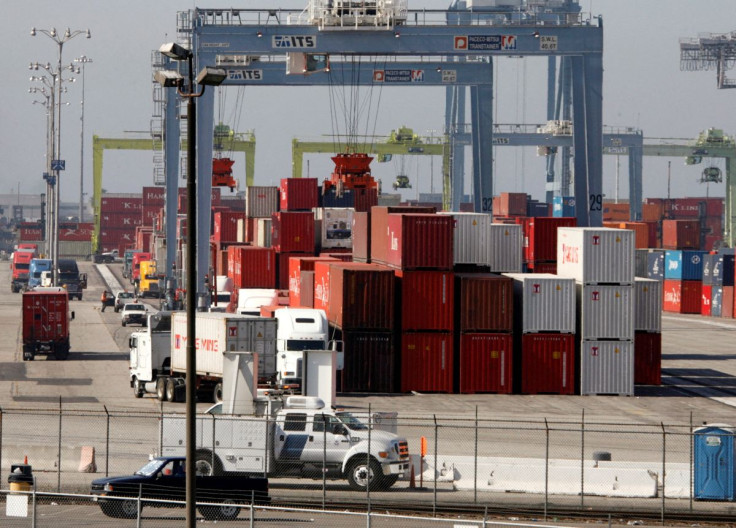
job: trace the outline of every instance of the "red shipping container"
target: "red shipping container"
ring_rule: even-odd
[[[628,203],[620,203],[604,202],[603,206],[602,217],[603,221],[628,221],[630,218],[630,207]]]
[[[662,219],[664,210],[664,206],[662,202],[655,203],[651,203],[645,202],[642,206],[642,220],[646,222],[660,222]]]
[[[650,228],[648,224],[641,222],[621,222],[617,227],[621,229],[628,229],[634,231],[635,245],[635,249],[643,249],[653,247],[649,245],[650,241]]]
[[[255,242],[256,237],[257,219],[255,218],[250,218],[246,217],[244,220],[245,233],[244,234],[244,241],[251,243]]]
[[[403,332],[401,336],[401,392],[428,392],[453,393],[453,367],[454,359],[452,334],[446,333],[413,333]]]
[[[706,198],[677,198],[669,201],[669,216],[675,219],[698,218],[705,215],[707,210]]]
[[[289,267],[291,258],[303,256],[311,256],[310,254],[298,253],[276,253],[277,277],[276,288],[286,291],[287,298],[289,297],[290,269]],[[289,298],[288,304],[290,304],[290,300]]]
[[[139,225],[142,225],[142,220],[140,212],[132,212],[128,213],[102,213],[100,216],[100,229],[111,229],[132,228]]]
[[[275,254],[272,248],[264,248],[249,246],[229,246],[228,251],[228,276],[232,278],[234,283],[234,288],[274,288],[276,284],[276,261]]]
[[[370,189],[362,188],[360,189],[353,189],[353,194],[354,202],[353,207],[356,212],[366,212],[371,211],[372,208],[378,204],[378,189]]]
[[[151,205],[155,205],[159,207],[163,205],[165,201],[166,189],[163,187],[153,186],[155,187],[143,187],[142,192],[142,206]]]
[[[352,254],[349,249],[350,248],[345,248],[345,251],[336,251],[340,248],[335,248],[329,252],[323,252],[319,253],[318,257],[329,257],[344,262],[353,262],[353,258]]]
[[[215,267],[216,271],[216,275],[223,276],[228,275],[228,249],[217,249],[216,252]]]
[[[19,236],[20,240],[25,241],[37,241],[42,240],[42,228],[39,224],[38,226],[25,226],[19,228]]]
[[[700,222],[696,220],[663,220],[662,225],[662,247],[666,249],[700,249]]]
[[[147,227],[152,227],[154,218],[155,218],[161,209],[162,205],[144,205],[141,210],[141,217],[142,221],[140,225]]]
[[[510,394],[512,390],[513,336],[509,334],[494,334],[469,333],[460,335],[458,356],[459,360],[459,392],[463,394],[484,393],[495,393]]]
[[[715,217],[720,219],[724,213],[724,199],[720,198],[706,198],[706,217]]]
[[[557,262],[544,262],[536,261],[527,263],[529,269],[535,273],[547,273],[556,274],[557,270]]]
[[[525,216],[527,213],[527,203],[528,197],[526,193],[516,193],[504,192],[499,195],[498,204],[498,208],[495,208],[496,203],[492,204],[493,208],[493,214],[501,216]]]
[[[660,222],[649,221],[647,222],[643,222],[647,225],[648,231],[648,248],[661,248],[660,231]]]
[[[99,235],[99,241],[103,244],[109,245],[116,247],[121,243],[136,243],[135,231],[132,229],[101,229]]]
[[[369,330],[394,330],[395,295],[395,283],[394,270],[374,264],[348,263],[325,261],[315,262],[314,297],[314,307],[325,311],[330,323],[344,330],[352,329]]]
[[[661,385],[662,334],[658,333],[636,332],[634,344],[634,383],[638,385]]]
[[[302,270],[300,273],[300,287],[299,304],[289,304],[294,307],[301,306],[309,308],[314,308],[314,280],[315,272]]]
[[[314,271],[315,262],[324,261],[331,261],[335,262],[338,260],[328,256],[321,256],[317,257],[298,255],[291,255],[288,262],[288,279],[289,301],[289,306],[306,306],[302,303],[301,296],[301,276],[302,271]]]
[[[700,313],[701,315],[710,316],[711,314],[711,307],[712,285],[707,285],[703,284],[701,287],[701,296]]]
[[[100,206],[100,210],[102,214],[107,213],[119,213],[140,212],[142,205],[142,200],[141,195],[132,195],[124,197],[110,197],[102,195]]]
[[[707,217],[703,219],[704,231],[706,234],[719,235],[723,235],[722,217]]]
[[[292,253],[311,253],[313,256],[315,249],[315,224],[313,212],[282,212],[272,214],[271,239],[271,245],[277,252]]]
[[[341,337],[346,351],[343,370],[338,372],[338,389],[343,392],[395,393],[399,382],[398,363],[395,351],[394,334],[390,332],[370,332],[346,331],[336,337]]]
[[[415,214],[432,214],[437,211],[434,207],[387,206],[377,206],[371,208],[369,217],[370,225],[369,233],[370,239],[368,246],[370,258],[371,262],[378,262],[382,263],[386,261],[386,244],[375,245],[377,237],[388,238],[388,219],[390,214],[412,213]]]
[[[524,394],[537,394],[541,393],[560,394],[575,394],[575,371],[576,367],[575,352],[575,334],[552,334],[538,333],[536,334],[523,334],[521,338],[520,364],[514,375],[519,382],[520,392]]]
[[[370,212],[356,212],[353,213],[352,228],[352,252],[354,261],[359,262],[370,262],[370,243],[371,239],[370,230]]]
[[[578,220],[574,217],[532,217],[517,219],[516,222],[522,225],[523,235],[523,259],[528,262],[539,261],[556,261],[557,257],[557,229],[560,227],[576,227]]]
[[[59,233],[59,241],[90,241],[93,233],[93,229],[92,224],[79,224],[79,226],[60,226]]]
[[[407,270],[420,269],[452,270],[453,264],[454,218],[449,215],[423,214],[391,214],[388,219],[388,236],[373,237],[372,244],[373,250],[377,245],[384,244],[384,249],[380,252],[385,255],[384,263],[395,268]]]
[[[309,211],[319,206],[318,189],[318,182],[317,178],[282,178],[280,184],[279,190],[280,198],[280,211]]]
[[[734,286],[722,286],[722,305],[721,318],[733,318],[734,310]]]
[[[688,314],[700,314],[701,304],[701,293],[702,281],[683,281],[672,279],[665,279],[663,285],[663,311],[670,312]]]
[[[723,240],[723,235],[706,235],[703,240],[702,249],[706,251],[713,251]]]
[[[238,220],[245,220],[245,213],[229,212],[217,212],[214,214],[213,233],[213,240],[220,242],[237,242],[238,228]]]
[[[401,327],[401,331],[422,331],[429,330],[452,331],[454,327],[454,278],[452,272],[436,271],[397,271],[396,275],[399,280]]]
[[[455,310],[458,320],[457,328],[461,332],[511,332],[513,328],[513,279],[498,274],[456,274],[455,292],[456,296],[456,306]]]

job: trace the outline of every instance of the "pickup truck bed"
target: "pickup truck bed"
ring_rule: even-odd
[[[91,493],[105,515],[116,518],[135,518],[138,514],[138,497],[142,498],[141,507],[182,507],[185,500],[186,478],[184,471],[185,459],[181,457],[159,457],[152,460],[133,475],[95,479],[91,485]],[[225,476],[196,476],[197,503],[223,503],[219,506],[198,506],[199,513],[207,520],[224,520],[237,518],[241,508],[237,505],[254,503],[259,504],[269,504],[268,478],[233,475]],[[181,501],[180,503],[156,502],[156,500],[167,501]]]

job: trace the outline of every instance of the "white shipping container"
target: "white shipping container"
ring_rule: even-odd
[[[197,312],[196,317],[196,375],[217,378],[222,378],[223,360],[223,352],[241,351],[258,353],[259,362],[258,369],[259,377],[268,378],[276,374],[276,339],[277,319],[245,316],[218,312]],[[185,312],[175,312],[172,317],[171,336],[171,366],[173,372],[186,373],[187,316]]]
[[[344,248],[352,248],[352,228],[354,208],[315,208],[313,211],[315,215],[315,235],[317,246],[323,249]]]
[[[245,211],[247,217],[254,218],[270,218],[273,213],[278,212],[279,208],[279,188],[275,186],[251,186],[246,189]]]
[[[558,231],[557,244],[557,275],[571,277],[579,282],[586,283],[633,284],[635,275],[635,264],[634,260],[635,244],[634,232],[630,230],[606,228],[572,227],[559,227]]]
[[[576,296],[574,279],[561,277],[551,274],[505,273],[502,275],[514,278],[514,323],[516,332],[527,333],[553,332],[566,333],[576,333]]]
[[[246,243],[246,219],[242,218],[238,218],[237,220],[236,237],[236,241],[239,243]]]
[[[522,272],[522,254],[523,234],[521,225],[507,224],[497,224],[493,223],[489,225],[487,249],[487,264],[490,268],[490,272]]]
[[[78,260],[89,260],[92,252],[91,247],[91,241],[65,241],[59,240],[59,258],[74,258]],[[42,244],[37,241],[32,243]]]
[[[440,212],[439,214],[448,214],[453,216],[454,222],[454,260],[454,264],[463,264],[486,265],[488,260],[489,231],[491,220],[490,215],[483,213]],[[503,270],[507,272],[516,270]]]
[[[635,331],[640,331],[656,333],[661,333],[662,329],[662,282],[652,279],[648,279],[637,277],[634,286],[635,293],[634,310],[634,327]]]
[[[619,395],[634,395],[634,345],[632,341],[616,341],[582,340],[581,344],[580,371],[580,391],[582,395],[608,394]]]
[[[257,220],[255,245],[261,247],[271,247],[271,230],[272,222],[271,218],[258,218]]]
[[[611,339],[634,340],[634,291],[632,285],[585,285],[577,283],[577,297],[579,337],[583,339]]]

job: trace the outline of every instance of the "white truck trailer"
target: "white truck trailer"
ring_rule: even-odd
[[[365,490],[367,486],[372,490],[387,489],[411,469],[407,440],[390,432],[371,427],[346,412],[337,412],[325,407],[322,399],[303,396],[289,396],[284,402],[269,400],[264,415],[232,415],[216,414],[222,406],[213,406],[212,411],[197,416],[197,431],[196,464],[198,474],[213,475],[234,472],[273,477],[301,477],[319,479],[346,479],[353,490]],[[181,456],[185,449],[185,415],[165,415],[161,422],[162,456]]]

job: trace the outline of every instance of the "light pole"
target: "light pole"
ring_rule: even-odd
[[[50,173],[50,165],[54,150],[53,142],[54,118],[55,102],[53,85],[46,76],[30,76],[30,82],[39,81],[44,83],[47,87],[29,87],[29,93],[40,93],[45,99],[45,101],[34,100],[32,104],[42,104],[46,109],[47,120],[46,141],[46,169],[44,173],[44,179],[46,182],[46,191],[45,195],[50,199],[53,195],[52,181],[48,177]],[[44,255],[47,256],[51,254],[52,247],[50,238],[51,232],[52,203],[44,199],[44,203],[43,207],[45,207],[43,234],[44,246]]]
[[[78,220],[81,224],[84,220],[84,146],[84,112],[85,108],[84,104],[85,100],[85,67],[87,63],[93,62],[92,59],[84,55],[74,59],[74,62],[81,64],[82,86],[81,111],[81,129],[80,152],[80,195]]]
[[[198,74],[196,81],[201,88],[200,92],[195,92],[193,52],[175,43],[168,43],[161,46],[160,52],[171,59],[178,61],[188,61],[188,84],[184,86],[184,78],[177,72],[170,70],[157,70],[154,75],[155,80],[164,87],[176,87],[179,95],[187,101],[187,247],[186,258],[187,264],[186,305],[187,327],[186,358],[186,430],[185,438],[186,470],[186,528],[196,528],[196,466],[195,462],[196,442],[196,389],[195,385],[196,359],[195,353],[197,292],[196,245],[196,99],[202,96],[207,85],[216,86],[222,83],[226,77],[226,73],[223,69],[205,68]]]
[[[60,188],[61,154],[61,117],[62,69],[62,58],[63,46],[66,42],[79,35],[84,33],[88,39],[92,37],[89,28],[86,31],[80,30],[71,31],[68,27],[65,31],[63,35],[59,35],[55,28],[48,30],[41,29],[37,30],[35,27],[30,30],[30,35],[35,37],[38,31],[54,41],[58,47],[58,66],[55,77],[57,92],[57,101],[58,113],[56,123],[56,136],[54,158],[52,161],[52,169],[55,173],[54,201],[54,207],[53,232],[52,236],[53,246],[52,259],[53,271],[53,284],[58,286],[58,255],[59,217]],[[73,64],[69,69],[73,69]],[[51,71],[49,64],[48,70]]]

